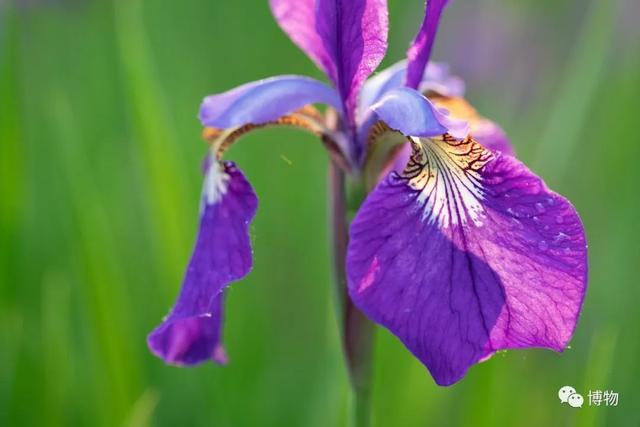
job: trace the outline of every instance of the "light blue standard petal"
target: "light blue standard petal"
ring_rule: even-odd
[[[366,81],[360,94],[359,105],[360,111],[364,113],[368,107],[380,100],[387,92],[393,89],[403,87],[406,74],[406,60],[398,62],[376,74]]]
[[[385,94],[391,90],[404,86],[406,75],[407,61],[403,60],[396,63],[370,78],[364,85],[360,94],[359,107],[360,112],[364,113],[368,107],[380,100]],[[430,91],[434,91],[441,95],[448,96],[460,97],[464,95],[465,87],[464,81],[459,77],[451,74],[448,65],[444,63],[434,62],[429,62],[425,70],[420,84],[418,90],[423,93]]]
[[[436,107],[425,97],[415,90],[407,88],[398,88],[390,91],[377,103],[371,107],[372,111],[376,114],[379,119],[386,123],[389,127],[406,135],[425,137],[440,135],[448,132],[448,127],[446,127],[446,123],[442,123],[442,113],[438,112]]]
[[[200,107],[199,118],[204,126],[222,129],[227,129],[248,124],[258,125],[274,121],[283,116],[293,112],[308,104],[320,103],[329,105],[341,111],[341,104],[339,94],[330,87],[316,80],[304,76],[284,75],[245,84],[223,93],[206,97]]]
[[[391,90],[403,87],[406,77],[407,61],[403,60],[396,63],[367,80],[363,87],[359,98],[357,119],[359,140],[364,145],[371,127],[376,121],[375,114],[372,114],[371,106],[381,100]],[[450,74],[448,65],[443,63],[429,62],[424,72],[423,77],[418,89],[420,93],[434,92],[447,97],[463,97],[465,90],[465,83],[460,77]]]

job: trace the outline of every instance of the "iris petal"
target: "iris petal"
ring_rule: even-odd
[[[401,132],[406,135],[436,135],[446,132],[462,140],[468,134],[488,149],[508,155],[515,155],[514,149],[504,131],[495,123],[481,116],[464,98],[434,94],[428,99],[409,88],[389,90],[381,101],[371,107],[372,113],[368,123],[368,130],[362,137],[367,141],[365,163],[366,179],[368,184],[376,183],[391,171],[402,172],[411,154],[411,149],[404,135],[391,135],[380,131],[385,126]],[[376,119],[381,119],[384,123],[382,128]],[[395,146],[403,143],[402,147]],[[362,131],[366,130],[363,124]]]
[[[209,96],[205,98],[201,106],[199,116],[203,126],[224,129],[245,125],[249,123],[257,125],[273,121],[284,115],[291,113],[308,104],[321,103],[340,109],[341,105],[339,95],[333,89],[318,81],[310,78],[299,76],[279,76],[245,84],[223,93]]]
[[[404,86],[407,68],[407,61],[400,61],[371,77],[364,85],[360,96],[359,109],[363,113],[373,104],[379,101],[385,94],[391,90]],[[449,73],[449,68],[446,64],[434,62],[429,62],[427,65],[418,88],[420,93],[435,92],[444,96],[452,96],[459,97],[464,95],[465,85],[462,79]]]
[[[280,76],[246,84],[222,93],[206,97],[201,105],[199,117],[205,128],[205,138],[212,143],[214,151],[219,158],[230,144],[249,131],[268,125],[281,125],[297,127],[311,132],[320,137],[334,160],[346,170],[350,169],[353,162],[353,148],[343,133],[329,128],[324,117],[310,104],[323,103],[340,110],[342,106],[338,93],[327,85],[310,78],[298,76]]]
[[[579,217],[569,202],[547,188],[543,182],[515,158],[488,150],[472,139],[444,138],[412,139],[413,153],[403,174],[392,173],[370,194],[351,225],[347,265],[350,296],[365,314],[391,331],[425,364],[438,384],[449,385],[459,380],[471,365],[485,359],[499,349],[544,347],[559,351],[565,348],[574,330],[584,297],[587,273],[585,236]]]
[[[423,22],[407,53],[408,65],[406,84],[409,87],[417,89],[421,81],[426,66],[429,60],[440,18],[443,10],[447,4],[449,0],[426,0],[425,15]]]
[[[360,87],[370,73],[374,71],[382,60],[387,48],[388,17],[386,0],[359,0],[349,1],[327,0],[271,0],[270,5],[277,22],[290,37],[328,76],[340,93],[347,110],[347,120],[352,122],[357,97]]]
[[[398,129],[404,128],[408,133],[412,132],[404,126],[407,122],[424,127],[415,131],[425,134],[439,134],[445,132],[464,138],[469,130],[464,120],[452,120],[445,114],[437,109],[429,100],[423,99],[427,94],[436,98],[457,97],[464,93],[464,83],[460,78],[449,74],[448,65],[430,62],[425,70],[419,90],[415,91],[408,88],[403,89],[406,73],[406,61],[401,61],[386,69],[367,81],[363,87],[360,98],[358,120],[358,139],[364,148],[364,160],[366,164],[371,156],[370,149],[378,150],[372,143],[372,129],[383,116],[390,115],[397,116],[396,125]],[[398,160],[386,159],[387,169],[394,163],[400,164],[399,171],[403,168],[408,158],[407,149],[396,150]],[[432,123],[434,119],[442,126],[434,126],[425,133],[424,124]],[[373,173],[377,176],[380,171],[375,167]],[[367,165],[368,172],[372,169]],[[380,105],[384,101],[387,105]]]
[[[191,365],[210,360],[224,364],[226,357],[221,342],[223,291],[231,282],[241,279],[250,271],[252,264],[252,255],[249,232],[249,225],[254,216],[257,206],[257,198],[252,188],[240,170],[232,162],[220,163],[213,161],[207,168],[201,203],[200,226],[194,250],[186,272],[178,300],[168,316],[163,321],[148,337],[148,344],[152,352],[169,364]]]
[[[398,88],[390,91],[377,103],[372,106],[371,110],[392,129],[407,135],[427,137],[444,134],[448,132],[456,136],[465,136],[467,131],[466,123],[448,116],[445,112],[441,111],[419,92],[409,88]]]

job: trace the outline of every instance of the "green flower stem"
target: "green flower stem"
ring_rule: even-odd
[[[374,338],[374,326],[353,304],[348,295],[345,264],[348,242],[348,227],[349,221],[363,200],[365,193],[361,185],[357,183],[350,183],[350,191],[347,197],[347,184],[344,172],[331,161],[329,168],[329,180],[333,255],[334,272],[342,337],[342,344],[353,395],[352,402],[352,426],[357,427],[370,427],[370,406],[373,338]]]

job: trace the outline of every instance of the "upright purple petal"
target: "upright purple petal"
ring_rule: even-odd
[[[284,32],[290,37],[292,41],[310,57],[322,71],[329,76],[332,71],[336,69],[335,60],[326,49],[321,35],[318,33],[316,24],[318,17],[319,11],[316,4],[317,0],[269,0],[270,6],[275,19]]]
[[[425,364],[438,384],[450,385],[462,378],[470,365],[485,359],[500,349],[544,347],[561,352],[570,340],[580,312],[586,288],[587,264],[584,230],[576,212],[568,201],[547,188],[541,180],[513,157],[491,152],[472,140],[459,141],[452,138],[413,140],[414,152],[402,176],[392,172],[368,197],[351,225],[347,265],[350,296],[363,312],[398,336],[411,352]]]
[[[291,113],[308,104],[321,103],[340,109],[342,104],[338,95],[332,88],[311,78],[299,76],[278,76],[254,82],[248,83],[223,93],[209,96],[204,99],[200,109],[199,117],[204,126],[225,129],[236,127],[251,123],[257,125],[273,121],[284,115]]]
[[[353,124],[357,96],[361,85],[382,60],[386,51],[387,44],[388,21],[386,0],[270,0],[271,9],[278,23],[297,45],[311,57],[333,82],[338,89],[346,107],[347,119]]]
[[[406,84],[409,87],[417,89],[421,81],[426,66],[429,60],[437,29],[443,9],[447,4],[449,0],[426,0],[425,15],[423,22],[407,53],[408,65]]]
[[[252,256],[249,233],[249,225],[254,216],[257,206],[257,198],[252,188],[240,170],[231,162],[223,163],[213,162],[207,168],[201,203],[200,227],[193,254],[189,263],[177,302],[167,317],[148,337],[148,345],[152,352],[167,363],[178,365],[191,365],[210,360],[225,364],[226,356],[221,342],[223,289],[232,282],[242,278],[251,270]]]

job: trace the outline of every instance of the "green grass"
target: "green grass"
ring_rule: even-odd
[[[334,313],[326,223],[326,153],[313,137],[291,130],[264,130],[248,136],[228,153],[246,172],[262,202],[252,230],[256,258],[253,272],[229,291],[225,338],[231,362],[226,368],[209,365],[193,369],[168,368],[146,350],[145,337],[172,305],[193,243],[201,182],[200,163],[206,149],[195,114],[202,96],[274,74],[297,73],[322,77],[272,22],[266,1],[239,2],[134,0],[122,1],[79,0],[15,9],[6,0],[0,6],[0,426],[345,426],[349,394]],[[522,160],[538,171],[552,188],[570,198],[582,216],[590,245],[590,283],[584,311],[570,349],[561,355],[541,350],[502,353],[471,369],[465,380],[450,388],[438,388],[423,367],[386,330],[377,332],[373,420],[376,426],[635,426],[640,424],[639,311],[638,196],[640,145],[635,131],[640,95],[640,44],[619,21],[627,11],[623,2],[559,2],[482,0],[509,28],[524,29],[498,45],[472,44],[494,28],[470,13],[469,3],[459,0],[446,12],[435,58],[451,61],[469,83],[469,97],[485,115],[499,120],[512,137]],[[422,1],[391,2],[392,43],[386,65],[400,59],[417,24]],[[620,407],[573,410],[557,403],[557,389],[570,383],[586,394],[588,389],[612,389],[620,393]],[[476,75],[458,46],[481,46],[489,55],[505,51],[512,55],[490,74]],[[537,58],[534,68],[522,64],[529,56]]]

